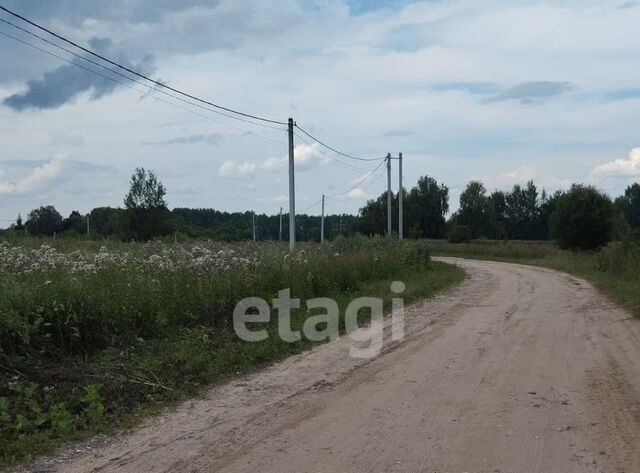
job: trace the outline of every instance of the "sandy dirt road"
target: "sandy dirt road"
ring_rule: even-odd
[[[468,473],[640,472],[640,323],[602,297],[587,282],[549,270],[511,264],[447,259],[469,271],[467,282],[449,293],[407,309],[407,336],[403,342],[391,344],[375,359],[364,361],[349,358],[349,338],[329,343],[258,373],[210,391],[206,397],[188,403],[173,412],[148,421],[142,428],[89,453],[67,458],[57,471],[74,472],[391,472]]]

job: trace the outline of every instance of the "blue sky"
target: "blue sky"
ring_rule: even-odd
[[[592,183],[614,196],[640,177],[640,52],[640,3],[619,1],[572,0],[500,2],[496,0],[409,1],[319,0],[164,0],[152,3],[135,0],[89,3],[66,0],[42,2],[6,1],[2,3],[80,42],[191,93],[231,107],[285,121],[291,115],[302,126],[335,147],[357,156],[374,157],[404,152],[406,187],[412,186],[425,173],[450,186],[452,208],[469,179],[482,179],[489,189],[507,189],[530,178],[551,192],[577,182]],[[155,170],[168,187],[169,205],[274,213],[287,204],[286,138],[281,131],[255,126],[196,109],[194,114],[158,100],[168,98],[148,89],[130,90],[0,36],[0,144],[0,220],[9,220],[40,205],[53,204],[64,214],[103,205],[120,206],[131,174],[137,165]],[[325,195],[340,195],[327,204],[327,212],[353,212],[385,189],[383,174],[343,195],[374,166],[327,155],[297,138],[297,208],[304,209]],[[0,31],[26,37],[0,22]]]

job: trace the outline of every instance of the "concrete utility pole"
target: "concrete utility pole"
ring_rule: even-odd
[[[253,234],[253,238],[254,244],[256,241],[256,232],[255,217],[255,213],[256,212],[252,211],[252,224]]]
[[[280,207],[279,226],[279,241],[282,242],[283,236],[283,211],[282,207]]]
[[[403,154],[399,152],[399,213],[399,240],[403,240],[404,237],[403,232]]]
[[[324,225],[325,217],[324,219],[325,213],[325,196],[323,193],[322,198],[322,204],[321,223],[321,243],[325,242],[324,241],[324,233],[325,235],[324,229]]]
[[[292,118],[288,118],[288,125],[289,149],[289,204],[290,208],[289,215],[289,247],[290,251],[294,250],[296,245],[295,210],[295,180],[294,173],[295,169],[294,162],[294,122]]]
[[[389,153],[386,158],[387,160],[388,187],[387,202],[387,235],[391,238],[392,232],[392,205],[391,182],[391,154]]]

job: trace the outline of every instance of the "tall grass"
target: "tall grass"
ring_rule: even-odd
[[[290,288],[294,298],[331,297],[343,302],[358,294],[375,296],[395,278],[407,282],[407,298],[427,296],[462,279],[463,274],[455,268],[431,263],[427,242],[393,242],[381,239],[346,239],[323,245],[303,245],[291,255],[283,245],[273,243],[243,244],[196,243],[190,244],[137,244],[55,241],[0,242],[0,439],[0,461],[17,461],[76,436],[78,432],[92,432],[113,426],[139,408],[161,404],[193,394],[201,387],[225,377],[248,371],[311,346],[307,339],[291,345],[273,336],[260,343],[242,343],[234,333],[231,314],[238,300],[251,296],[271,301],[281,289]],[[301,327],[307,314],[300,310],[293,315],[292,327]],[[276,322],[266,328],[275,333]]]

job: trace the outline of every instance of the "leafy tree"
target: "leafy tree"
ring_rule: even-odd
[[[166,188],[157,178],[153,171],[148,172],[143,168],[137,168],[131,178],[129,191],[124,200],[125,210],[123,217],[123,233],[126,239],[147,240],[154,237],[171,233],[170,213],[165,200]]]
[[[60,228],[62,221],[62,217],[53,206],[45,206],[31,211],[28,216],[26,227],[29,234],[36,235],[53,236]]]
[[[548,197],[547,192],[543,190],[540,202],[539,211],[539,233],[540,239],[547,240],[551,238],[551,217],[555,211],[556,205],[559,199],[564,193],[564,191],[557,191],[552,195]]]
[[[495,190],[490,196],[490,199],[493,206],[494,212],[496,219],[496,238],[503,239],[508,237],[505,224],[506,216],[506,194],[502,191]]]
[[[365,235],[386,235],[387,231],[387,214],[388,210],[387,197],[387,192],[383,192],[377,199],[368,201],[364,207],[360,209],[357,227],[357,231]],[[392,222],[397,222],[397,213],[398,203],[397,195],[392,194]]]
[[[615,227],[614,216],[614,207],[609,197],[598,191],[595,187],[574,184],[569,191],[560,195],[555,204],[555,210],[551,218],[552,234],[562,248],[591,250],[596,249],[604,245],[612,239]]]
[[[540,238],[539,219],[538,194],[537,188],[531,180],[524,188],[519,185],[514,185],[512,192],[505,195],[505,225],[508,236],[512,239],[524,239],[531,240]]]
[[[82,234],[86,233],[86,219],[77,211],[72,211],[68,218],[64,219],[60,227],[60,232],[72,232],[76,234]]]
[[[460,225],[464,225],[468,227],[471,233],[472,238],[487,237],[493,237],[496,233],[496,216],[492,201],[486,194],[486,189],[483,183],[479,181],[470,181],[460,197],[460,208],[457,216],[456,223]]]
[[[616,199],[616,205],[623,214],[625,219],[632,229],[640,229],[640,184],[635,183],[626,188],[624,195]]]
[[[25,230],[24,229],[25,227],[23,222],[21,214],[18,214],[15,225],[14,226],[14,230],[19,231]]]
[[[411,190],[405,198],[405,216],[404,220],[405,232],[409,225],[418,225],[421,231],[422,236],[426,238],[442,238],[446,237],[446,215],[449,210],[449,189],[443,184],[439,184],[434,178],[427,176],[423,176],[419,178],[416,186]]]
[[[99,207],[94,209],[89,213],[90,225],[90,229],[91,233],[101,235],[107,237],[112,235],[116,232],[118,221],[122,219],[123,210],[109,207]]]

